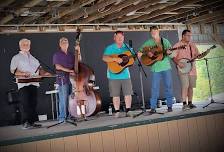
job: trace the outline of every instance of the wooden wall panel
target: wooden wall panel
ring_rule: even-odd
[[[148,125],[143,125],[141,126],[137,126],[136,128],[137,134],[138,146],[139,152],[149,152],[150,150],[149,139],[148,129]]]
[[[114,134],[113,130],[108,130],[110,131],[103,131],[102,134],[103,142],[103,146],[104,152],[115,152],[115,147],[114,138]]]
[[[215,119],[214,115],[210,115],[206,117],[206,124],[208,133],[209,149],[211,151],[218,151],[217,132],[216,133]]]
[[[156,152],[160,151],[160,145],[158,131],[158,124],[150,124],[152,125],[148,125],[148,138],[149,140],[150,152]]]
[[[64,144],[65,146],[64,142],[64,138],[54,138],[56,139],[51,139],[50,144],[51,148],[51,152],[64,152],[65,147]]]
[[[160,144],[160,152],[171,152],[171,148],[170,145],[171,144],[169,138],[170,140],[169,136],[168,123],[166,122],[161,122],[163,123],[159,123],[158,128],[158,132]]]
[[[37,152],[50,152],[51,150],[51,144],[50,140],[41,140],[43,141],[38,141],[36,142]]]
[[[199,151],[198,152],[200,151],[199,142],[198,127],[196,119],[192,118],[188,118],[190,119],[187,119],[188,128],[189,140],[190,148],[189,146],[191,152],[195,151]]]
[[[89,134],[90,136],[91,149],[90,147],[91,151],[92,152],[103,152],[102,136],[101,132],[98,132]]]
[[[177,120],[173,120],[175,121],[169,121],[168,124],[169,136],[170,140],[169,138],[171,145],[170,144],[171,152],[180,152],[180,146],[179,135],[177,127],[178,127],[177,124]]]
[[[137,152],[139,148],[137,147],[139,147],[138,140],[137,131],[136,127],[128,127],[130,128],[125,128],[125,132],[127,147],[127,151],[130,152]]]
[[[171,121],[158,123],[125,128],[112,130],[80,135],[52,139],[33,142],[14,145],[4,146],[0,146],[0,152],[190,152],[188,151],[196,152],[201,151],[205,152],[207,151],[222,152],[224,143],[224,115],[222,112],[221,114],[217,114],[192,118]]]
[[[198,128],[198,135],[199,139],[200,151],[207,152],[211,151],[209,149],[208,135],[207,130],[206,120],[206,117],[197,117],[196,120]]]
[[[78,147],[77,136],[71,136],[67,137],[64,137],[64,143],[65,149],[64,147],[65,151],[66,152],[78,152]]]
[[[178,120],[178,131],[180,140],[180,144],[181,152],[189,152],[190,150],[189,137],[188,128],[188,124],[186,119],[181,119],[183,120]]]
[[[36,152],[36,142],[31,142],[27,143],[23,143],[22,146],[22,152]]]
[[[90,139],[89,134],[81,134],[83,135],[79,135],[77,136],[78,146],[78,151],[81,152],[90,152]]]
[[[215,122],[216,130],[217,138],[216,136],[217,140],[217,146],[218,152],[223,152],[224,142],[224,125],[223,118],[224,120],[223,114],[217,114],[215,117]]]
[[[114,136],[115,150],[117,152],[127,152],[127,146],[126,141],[125,130],[123,129],[115,129],[114,132]]]

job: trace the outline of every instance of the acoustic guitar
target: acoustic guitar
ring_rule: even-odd
[[[117,58],[121,58],[123,60],[120,64],[116,62],[107,62],[108,69],[113,73],[117,73],[116,74],[121,72],[126,68],[134,64],[135,59],[135,55],[134,55],[129,51],[125,51],[125,52],[121,54],[117,54],[109,55],[110,57]]]
[[[142,52],[143,54],[141,58],[141,61],[144,65],[149,66],[153,65],[155,62],[163,60],[165,52],[164,54],[164,52],[162,48],[157,46],[151,47],[147,47],[149,46],[145,47],[144,47]],[[177,48],[173,48],[167,49],[171,51],[172,51],[180,49],[185,49],[186,47],[184,44],[183,46],[175,47]],[[153,56],[152,57],[148,56],[148,53],[149,51],[153,53]]]

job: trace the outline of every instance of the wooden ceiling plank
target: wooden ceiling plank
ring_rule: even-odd
[[[160,4],[150,5],[149,8],[140,9],[139,12],[144,12],[148,14],[152,12],[153,11],[164,8],[165,7],[169,5],[170,4],[164,4],[158,3]],[[135,15],[131,16],[126,16],[126,15],[119,19],[117,19],[117,23],[121,23],[129,21],[144,15],[143,13],[143,15],[133,16]]]
[[[201,1],[199,0],[183,0],[173,5],[170,5],[162,9],[154,11],[151,13],[147,15],[144,15],[140,17],[135,20],[133,20],[133,22],[138,23],[149,19],[160,15],[161,14],[172,11],[174,11],[186,5],[192,4]]]
[[[41,16],[43,16],[53,10],[51,9],[53,8],[57,8],[67,3],[69,1],[64,1],[66,2],[62,2],[52,3],[48,4],[46,7],[41,9],[41,11],[44,11],[45,13],[40,15],[40,16],[36,16],[26,17],[20,21],[20,24],[25,24],[32,23],[32,21],[36,20],[40,18],[41,18]]]
[[[9,6],[9,5],[15,1],[16,0],[5,0],[0,2],[0,6],[1,8]]]
[[[110,14],[104,18],[101,22],[106,23],[114,19],[118,18],[122,16],[126,16],[126,14],[130,13],[130,12],[139,10],[143,8],[149,7],[151,5],[156,3],[157,2],[159,1],[157,0],[150,0],[148,1],[144,1],[136,5],[133,5],[129,7],[127,7],[123,10],[122,10],[119,12],[115,14],[111,13],[113,14]]]
[[[175,18],[171,17],[169,17],[163,20],[162,22],[178,22],[176,21],[182,18],[186,18],[188,16],[186,15],[192,14],[195,10],[195,9],[191,9],[191,10],[181,13],[180,14],[175,16]],[[201,12],[206,11],[210,9],[211,9],[212,5],[221,5],[218,3],[224,1],[222,0],[215,0],[217,1],[213,1],[209,2],[201,7],[199,8],[197,8],[197,11]]]
[[[126,1],[125,1],[119,4],[120,5],[115,5],[111,7],[111,8],[108,12],[102,13],[96,13],[92,15],[86,19],[83,20],[79,23],[88,23],[95,20],[103,17],[106,16],[114,15],[114,16],[119,13],[119,12],[115,13],[114,12],[121,10],[120,13],[121,12],[124,11],[120,9],[128,9],[132,8],[128,6],[130,6],[137,0],[128,0]],[[145,1],[144,3],[146,4]],[[103,23],[102,21],[101,23]]]
[[[78,19],[83,16],[87,13],[87,14],[91,14],[95,12],[99,9],[103,8],[116,2],[118,1],[116,0],[104,0],[106,1],[102,1],[98,3],[87,9],[86,8],[86,12],[84,12],[83,8],[79,8],[74,14],[73,12],[73,15],[68,16],[63,19],[61,19],[61,22],[64,23],[69,23],[73,21]]]
[[[211,19],[217,17],[222,17],[224,12],[224,10],[217,10],[219,11],[215,11],[211,14],[205,14],[191,19],[186,22],[186,24],[192,24],[200,22],[206,20]]]
[[[18,16],[25,11],[28,10],[29,7],[32,7],[36,5],[41,2],[43,1],[41,0],[32,0],[28,2],[21,7],[15,10],[14,13]],[[8,14],[8,15],[4,17],[0,20],[0,24],[5,24],[10,21],[14,18],[14,15],[12,14]]]

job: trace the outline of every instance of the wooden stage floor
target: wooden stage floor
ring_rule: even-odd
[[[77,127],[70,124],[65,123],[48,129],[46,127],[58,122],[56,121],[49,121],[41,122],[44,128],[35,129],[23,130],[21,125],[0,127],[0,146],[2,146],[22,143],[48,139],[63,137],[76,135],[96,132],[122,128],[147,124],[156,123],[167,121],[182,119],[218,113],[224,113],[224,104],[213,104],[206,108],[201,108],[205,105],[210,101],[204,101],[202,102],[197,102],[196,104],[197,108],[185,111],[182,111],[182,104],[178,103],[174,104],[173,108],[173,112],[167,113],[163,115],[158,114],[154,114],[149,116],[144,116],[142,115],[138,117],[134,118],[129,117],[119,118],[115,118],[112,116],[108,116],[107,114],[101,113],[91,118],[94,118],[88,121],[77,122]],[[156,110],[159,112],[166,112],[167,108],[166,106],[162,106],[162,107]],[[215,101],[224,103],[224,100],[220,100]],[[134,111],[137,115],[140,111]]]

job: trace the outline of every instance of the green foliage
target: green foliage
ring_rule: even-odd
[[[221,93],[224,93],[224,83],[223,79],[224,73],[224,49],[219,45],[217,45],[217,48],[213,49],[206,57],[206,58],[219,57],[221,58],[208,59],[208,65],[210,74],[212,87],[213,95]],[[198,75],[197,80],[197,86],[194,91],[194,100],[197,101],[208,99],[209,95],[210,97],[209,86],[208,77],[206,68],[206,64],[205,60],[201,60],[196,63],[197,71]],[[200,52],[203,52],[213,45],[197,45],[198,48]]]

